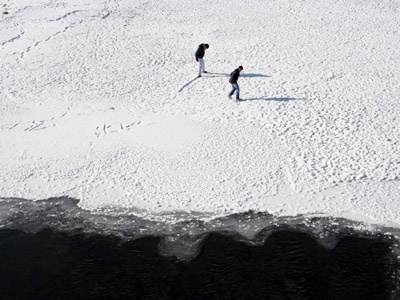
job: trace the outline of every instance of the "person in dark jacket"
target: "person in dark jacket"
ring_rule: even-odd
[[[204,60],[205,50],[209,48],[209,45],[207,44],[200,44],[195,54],[196,61],[200,62],[199,63],[199,70],[198,77],[201,77],[201,73],[207,73],[207,71],[205,71],[205,67]]]
[[[229,81],[232,85],[233,89],[232,90],[228,95],[229,99],[231,99],[236,90],[236,100],[239,101],[243,99],[240,99],[240,90],[239,86],[237,82],[240,75],[240,73],[243,69],[242,65],[241,67],[240,65],[238,68],[233,71],[230,75],[230,77]]]

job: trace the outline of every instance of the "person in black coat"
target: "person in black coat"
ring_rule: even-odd
[[[232,90],[228,95],[229,99],[231,99],[236,90],[236,100],[239,101],[243,99],[240,99],[240,90],[239,86],[237,82],[240,75],[240,73],[243,69],[242,65],[241,67],[240,65],[238,68],[233,71],[230,75],[230,77],[229,81],[232,85],[233,89]]]
[[[205,71],[205,67],[204,60],[205,50],[209,48],[209,45],[207,44],[200,44],[195,54],[196,61],[200,62],[199,63],[199,70],[198,77],[201,77],[201,73],[207,73],[207,71]]]

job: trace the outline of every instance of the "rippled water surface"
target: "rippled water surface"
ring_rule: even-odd
[[[1,299],[354,299],[398,299],[398,269],[396,231],[383,228],[361,229],[361,225],[345,220],[318,217],[276,218],[266,213],[249,212],[206,221],[200,217],[182,221],[148,220],[130,215],[116,215],[94,214],[80,210],[75,199],[59,198],[35,202],[18,199],[6,199],[1,202],[0,257],[0,285]]]

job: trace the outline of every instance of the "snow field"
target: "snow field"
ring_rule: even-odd
[[[399,88],[399,2],[395,1],[326,1],[293,2],[289,1],[105,1],[97,3],[27,0],[24,4],[8,1],[9,15],[2,15],[0,30],[1,59],[0,86],[0,196],[38,199],[66,195],[80,199],[80,205],[86,209],[125,208],[149,215],[178,210],[213,213],[217,216],[252,209],[281,215],[326,214],[393,226],[400,225],[400,209],[398,201],[400,195]],[[245,66],[239,82],[244,102],[236,103],[226,97],[230,89],[228,74],[239,65]],[[198,66],[194,59],[194,53],[199,43],[211,44],[205,55],[206,68],[210,73],[196,80]]]

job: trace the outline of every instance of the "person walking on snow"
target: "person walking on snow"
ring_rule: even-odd
[[[232,85],[233,89],[232,90],[228,95],[229,99],[232,99],[232,96],[235,92],[236,90],[236,100],[238,101],[242,100],[240,97],[240,90],[239,86],[237,82],[240,75],[240,73],[243,69],[242,65],[241,67],[240,65],[238,68],[233,71],[230,75],[230,77],[229,81]]]
[[[199,70],[198,77],[201,77],[201,73],[208,73],[205,70],[204,58],[203,58],[205,54],[205,50],[209,48],[209,45],[207,44],[200,44],[195,54],[196,60],[197,61],[199,62]]]

